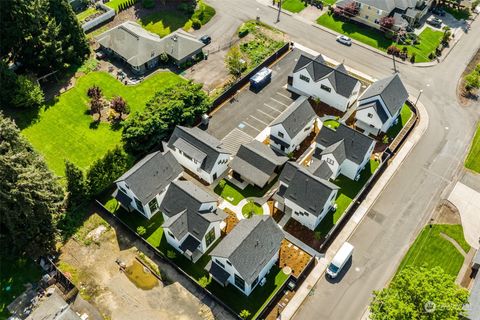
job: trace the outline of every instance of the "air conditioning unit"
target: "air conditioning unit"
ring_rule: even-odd
[[[266,282],[267,281],[265,277],[261,279],[263,280],[260,281],[260,286],[264,286]]]

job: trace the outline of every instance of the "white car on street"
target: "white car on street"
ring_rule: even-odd
[[[337,37],[336,40],[341,43],[345,45],[350,46],[352,45],[352,41],[351,38],[348,37],[343,35],[341,35]]]

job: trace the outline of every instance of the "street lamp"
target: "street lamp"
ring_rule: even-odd
[[[256,20],[259,21],[260,21],[260,17],[259,12],[260,10],[257,6],[256,11],[257,14],[256,15]]]
[[[278,5],[278,10],[277,21],[276,21],[277,23],[280,22],[280,16],[281,12],[282,0],[279,0]]]
[[[423,93],[423,89],[422,88],[419,92],[419,94],[415,102],[414,106],[415,108],[419,100],[422,93]]]

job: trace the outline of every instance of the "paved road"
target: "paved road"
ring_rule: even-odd
[[[420,89],[424,90],[421,99],[428,111],[430,121],[426,133],[405,161],[379,198],[366,219],[360,225],[350,240],[356,248],[352,266],[341,281],[332,284],[322,279],[318,282],[313,295],[307,298],[297,314],[296,319],[360,319],[370,301],[372,290],[383,288],[391,277],[405,252],[419,230],[429,218],[433,208],[441,198],[446,198],[456,181],[464,178],[463,161],[470,139],[473,135],[475,123],[480,117],[480,105],[464,108],[458,105],[455,92],[459,77],[470,59],[480,46],[480,19],[476,20],[468,34],[464,35],[443,63],[431,68],[420,68],[405,64],[399,65],[399,71],[410,93],[414,95],[418,94]],[[393,67],[390,59],[357,45],[347,48],[336,43],[335,36],[305,23],[293,17],[282,15],[280,23],[275,26],[288,33],[291,39],[379,79],[393,73]],[[241,6],[235,0],[208,0],[216,9],[220,19],[229,25],[236,24],[241,20],[254,18],[259,13],[261,20],[267,23],[274,23],[277,14],[271,9],[253,0],[243,0]]]

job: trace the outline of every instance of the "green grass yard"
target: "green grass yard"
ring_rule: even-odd
[[[253,202],[247,202],[242,208],[242,213],[245,218],[249,218],[253,216],[251,215],[262,215],[263,213],[263,211],[262,206],[257,203]]]
[[[185,80],[170,72],[161,72],[151,76],[138,85],[134,86],[125,86],[109,74],[102,72],[92,72],[78,79],[74,87],[60,96],[58,100],[47,105],[41,109],[35,122],[22,129],[22,133],[45,158],[50,169],[59,176],[64,176],[64,160],[68,159],[85,170],[95,160],[101,157],[109,150],[121,144],[121,130],[115,130],[107,123],[100,123],[98,127],[92,126],[93,120],[89,112],[89,99],[86,94],[88,88],[97,84],[102,90],[104,96],[109,99],[120,94],[129,104],[132,113],[143,110],[147,101],[154,95],[155,91],[165,86]]]
[[[98,12],[98,10],[94,7],[90,7],[85,10],[81,12],[76,15],[79,22],[82,23],[85,19],[94,14]]]
[[[179,10],[162,10],[154,13],[142,18],[138,21],[143,27],[153,33],[158,34],[161,38],[181,28],[188,31],[192,26],[192,19],[198,19],[202,25],[206,24],[216,13],[214,8],[202,2],[199,2],[197,10],[191,15]]]
[[[478,173],[480,173],[480,124],[478,124],[476,132],[471,145],[470,150],[465,161],[465,167],[474,171]]]
[[[389,129],[386,134],[390,139],[394,139],[405,125],[411,117],[413,113],[411,109],[405,104],[400,111],[399,120],[396,124],[389,128]]]
[[[344,34],[356,40],[386,52],[388,47],[394,43],[394,41],[385,37],[383,33],[378,30],[365,26],[348,21],[344,21],[326,13],[317,19],[318,24],[342,34]],[[420,44],[407,46],[409,55],[416,53],[416,62],[426,62],[431,60],[428,57],[431,52],[433,52],[440,43],[443,33],[427,27],[419,36]],[[404,47],[403,45],[397,45],[400,49]]]
[[[470,247],[464,238],[462,225],[454,225],[438,224],[431,227],[428,225],[425,227],[412,245],[399,266],[397,273],[404,268],[408,266],[419,267],[423,266],[430,267],[439,266],[448,274],[456,277],[461,268],[464,261],[464,257],[455,247],[451,242],[439,235],[443,233],[454,239],[462,248],[466,252],[470,251]]]
[[[327,120],[323,122],[323,125],[329,128],[335,129],[341,124],[336,120]]]
[[[282,8],[289,11],[293,13],[297,13],[300,12],[308,6],[301,0],[284,0],[282,3]]]
[[[273,185],[278,179],[275,179],[262,189],[251,185],[249,185],[242,190],[236,186],[232,183],[227,181],[228,180],[222,179],[217,185],[214,189],[214,192],[219,195],[224,199],[228,201],[234,205],[236,205],[242,200],[246,198],[255,197],[262,197]]]
[[[121,4],[129,2],[131,0],[110,0],[110,1],[106,3],[106,5],[112,8],[113,8],[116,12]]]

